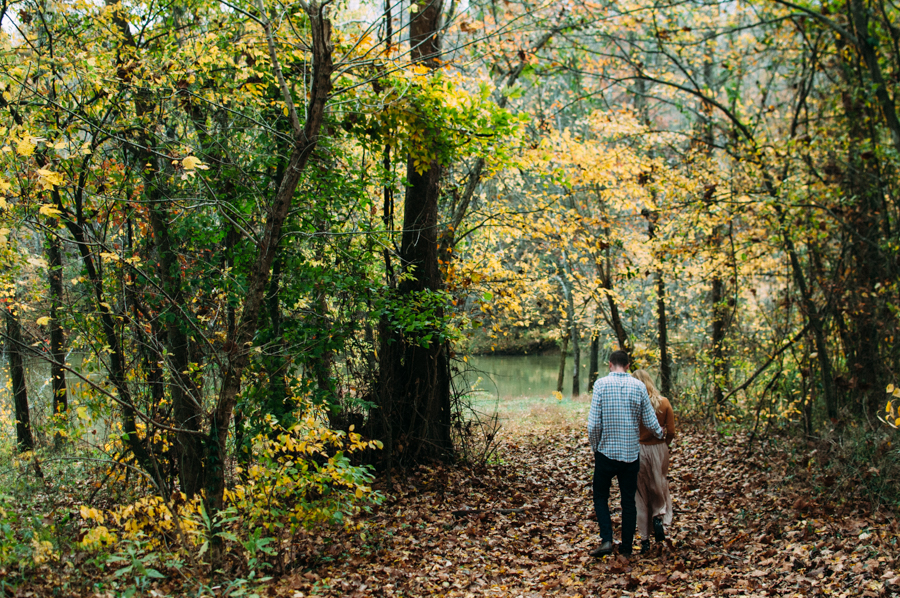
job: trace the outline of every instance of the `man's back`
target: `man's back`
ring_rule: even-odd
[[[651,430],[660,428],[653,411],[645,385],[627,373],[619,372],[611,372],[607,376],[597,380],[594,386],[588,424],[589,439],[594,452],[599,452],[611,459],[624,462],[633,462],[639,457],[639,425],[641,421]],[[655,425],[650,424],[647,420],[652,420]]]

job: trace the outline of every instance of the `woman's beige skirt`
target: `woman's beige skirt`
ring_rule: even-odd
[[[673,508],[667,480],[667,475],[669,467],[669,450],[665,443],[650,445],[640,444],[640,466],[636,493],[637,525],[642,541],[651,538],[653,534],[653,517],[661,517],[663,524],[667,527],[673,520]]]

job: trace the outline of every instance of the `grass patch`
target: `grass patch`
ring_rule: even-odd
[[[472,408],[480,413],[491,414],[496,413],[505,429],[527,428],[568,425],[586,422],[590,403],[590,395],[585,394],[577,397],[565,396],[563,398],[526,396],[498,398],[484,393],[477,393],[472,400]]]

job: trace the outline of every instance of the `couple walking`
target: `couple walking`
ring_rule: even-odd
[[[601,546],[589,552],[591,556],[599,557],[613,552],[613,533],[608,501],[612,478],[617,477],[621,494],[622,514],[622,542],[618,553],[627,556],[631,555],[636,524],[641,536],[641,552],[649,550],[651,532],[658,543],[665,539],[665,527],[672,521],[672,505],[666,478],[669,464],[668,445],[675,436],[674,413],[668,400],[660,395],[646,370],[638,370],[632,375],[628,373],[629,357],[624,351],[614,351],[609,358],[610,374],[597,380],[594,386],[588,421],[588,434],[595,460],[593,480],[593,501],[601,537]]]

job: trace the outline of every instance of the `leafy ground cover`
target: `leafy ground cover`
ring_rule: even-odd
[[[303,598],[310,596],[755,596],[893,596],[900,592],[898,553],[900,530],[894,512],[873,510],[844,491],[812,492],[807,471],[797,464],[816,465],[814,455],[770,442],[756,443],[751,454],[745,434],[719,435],[705,427],[684,427],[674,447],[671,477],[676,513],[669,541],[629,560],[616,556],[594,559],[586,553],[599,542],[591,497],[591,457],[582,423],[588,404],[584,399],[560,401],[519,401],[502,413],[506,423],[492,463],[476,467],[426,466],[375,484],[387,500],[348,529],[321,527],[299,533],[282,552],[293,554],[286,573],[259,565],[251,576],[237,554],[223,574],[211,574],[202,563],[174,563],[165,551],[132,554],[125,551],[103,564],[82,552],[48,557],[35,565],[24,584],[7,585],[0,569],[0,596],[259,596]],[[614,488],[612,500],[614,522],[619,525],[618,497]],[[129,564],[156,573],[152,576],[127,569]]]
[[[699,428],[689,429],[677,440],[671,474],[676,513],[668,543],[654,546],[648,555],[594,559],[586,554],[598,541],[590,494],[591,456],[581,424],[570,423],[508,430],[498,452],[499,463],[474,469],[422,468],[407,478],[394,480],[390,499],[372,516],[365,534],[321,549],[316,558],[318,565],[288,577],[268,593],[280,596],[704,596],[888,596],[900,591],[898,569],[898,525],[889,513],[867,511],[865,505],[816,500],[789,472],[787,455],[764,448],[747,457],[746,436],[721,437]],[[453,515],[462,509],[478,509],[480,513]],[[488,509],[523,509],[511,514]]]

